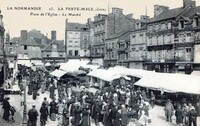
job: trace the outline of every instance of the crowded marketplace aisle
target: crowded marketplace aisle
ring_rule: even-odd
[[[151,109],[149,113],[150,113],[152,121],[150,125],[149,123],[149,126],[176,126],[175,120],[175,116],[173,116],[173,118],[172,123],[168,122],[165,121],[164,111],[164,107],[158,106],[157,105],[152,109]],[[8,95],[9,98],[10,96],[10,104],[14,106],[16,108],[17,112],[14,118],[16,118],[15,119],[17,123],[8,123],[1,119],[0,120],[0,124],[4,125],[5,126],[21,126],[21,124],[23,113],[23,109],[21,105],[20,104],[23,100],[23,96],[17,95]],[[49,97],[49,92],[47,91],[43,94],[40,93],[40,96],[35,100],[33,100],[31,95],[28,95],[27,99],[28,103],[27,101],[28,110],[30,109],[32,105],[36,105],[36,108],[38,112],[41,104],[42,104],[44,97],[47,97],[47,99],[49,102],[51,101]],[[46,125],[47,126],[56,126],[58,124],[58,120],[54,121],[51,121],[49,118]],[[132,119],[128,125],[129,126],[137,126],[137,125],[136,121]],[[197,124],[199,124],[200,123],[200,119],[198,116]],[[91,126],[95,126],[93,119],[91,125]],[[2,114],[3,110],[1,110],[1,116],[2,118]],[[38,126],[40,125],[40,122],[38,120]],[[101,124],[100,124],[100,125],[104,126]],[[57,95],[57,90],[56,93]]]
[[[16,110],[14,118],[16,126],[19,121],[19,117],[24,117],[24,96],[27,106],[28,126],[33,123],[33,126],[39,125],[44,126],[104,126],[139,126],[143,125],[148,126],[174,126],[178,124],[188,124],[193,122],[199,124],[200,105],[198,95],[191,95],[176,93],[172,92],[174,89],[168,87],[158,87],[159,83],[155,85],[150,85],[157,88],[154,90],[149,90],[154,87],[147,88],[139,83],[145,84],[152,83],[156,80],[166,80],[166,78],[162,78],[158,73],[146,71],[140,71],[132,69],[128,69],[118,66],[108,69],[96,68],[89,71],[85,68],[77,66],[72,69],[72,64],[69,70],[66,66],[61,69],[50,72],[46,70],[38,69],[32,69],[28,67],[21,66],[15,79],[9,78],[11,79],[4,88],[11,91],[8,96],[6,93],[2,102],[2,109],[5,109],[1,113],[4,120],[10,123],[10,115],[12,115],[12,105]],[[153,75],[155,79],[153,79],[148,82],[149,75]],[[191,76],[194,79],[193,82],[197,82],[199,78]],[[62,74],[55,74],[61,70]],[[16,82],[10,85],[11,82]],[[168,93],[169,88],[171,92]],[[19,112],[21,115],[17,116]],[[171,73],[170,77],[173,76]]]

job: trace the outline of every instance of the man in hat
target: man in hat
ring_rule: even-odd
[[[4,120],[9,121],[10,109],[11,105],[10,107],[10,104],[8,100],[11,98],[7,97],[3,100],[3,104],[2,108],[4,109],[3,118]]]
[[[165,105],[165,110],[164,108],[165,111],[166,121],[168,121],[172,122],[172,118],[171,118],[173,114],[174,108],[170,100],[171,99],[168,99],[166,104]]]
[[[32,107],[33,108],[29,110],[28,115],[29,119],[28,117],[28,124],[32,126],[37,126],[37,118],[39,114],[38,113],[36,109],[34,108],[37,106],[33,105]]]

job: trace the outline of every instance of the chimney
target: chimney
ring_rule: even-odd
[[[56,31],[51,31],[51,40],[56,40]]]
[[[123,13],[123,9],[117,8],[112,8],[112,13],[115,14],[120,14],[118,13],[122,14]]]
[[[149,19],[149,16],[145,15],[141,15],[140,18],[141,20],[145,20]]]
[[[183,0],[183,7],[185,8],[187,6],[195,7],[196,5],[196,1],[194,0]]]
[[[156,17],[160,14],[167,10],[169,10],[169,7],[165,6],[158,5],[154,5],[154,17]]]
[[[21,30],[21,43],[25,42],[28,38],[28,34],[27,30]]]

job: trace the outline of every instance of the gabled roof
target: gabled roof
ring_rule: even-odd
[[[54,40],[44,48],[43,49],[42,51],[48,51],[49,52],[50,51],[51,53],[52,49],[52,44],[56,44],[57,46],[57,51],[60,52],[65,52],[65,50],[64,41],[62,40]]]
[[[33,37],[33,38],[37,38],[41,39],[43,35],[39,30],[33,29],[32,30],[28,32],[28,38]]]
[[[23,43],[21,45],[34,46],[39,46],[38,41],[35,41],[37,40],[32,37],[31,37],[28,39]]]
[[[184,17],[187,17],[192,18],[196,13],[198,15],[200,12],[200,6],[196,6],[198,7],[192,7],[189,9],[187,9],[189,10],[184,13],[183,14]]]
[[[185,10],[185,8],[181,7],[180,8],[176,8],[168,10],[166,10],[157,16],[149,19],[148,21],[147,19],[147,23],[150,23],[164,20],[174,18],[178,16],[179,14]]]
[[[135,28],[130,28],[128,29],[119,31],[119,32],[108,37],[106,40],[115,39],[121,39],[121,40],[125,39],[130,35],[130,31]]]
[[[69,23],[71,22],[67,23],[67,31],[84,31],[84,28],[88,28],[86,29],[89,30],[88,26],[86,24],[74,23]]]

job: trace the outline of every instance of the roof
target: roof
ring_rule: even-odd
[[[88,28],[85,30],[89,30],[88,25],[84,24],[76,23],[69,23],[71,22],[67,23],[67,31],[85,31],[84,28]]]
[[[110,36],[105,40],[115,39],[118,38],[118,39],[123,40],[127,38],[130,34],[130,31],[134,28],[130,28],[128,29],[122,30],[117,33]]]
[[[174,18],[178,16],[179,14],[185,10],[185,8],[181,7],[180,8],[176,8],[168,10],[166,10],[157,16],[149,19],[148,18],[147,23],[150,23],[164,20]]]
[[[14,43],[16,43],[20,41],[20,37],[14,37],[10,40]]]
[[[38,41],[39,40],[32,38],[34,37],[31,37],[28,39],[23,43],[21,45],[34,46],[39,46]],[[36,43],[36,41],[37,41],[37,42]]]
[[[198,7],[192,7],[187,11],[184,13],[183,14],[184,17],[187,17],[192,18],[195,14],[199,14],[200,12],[200,6],[196,6]]]
[[[191,18],[196,14],[200,13],[200,6],[192,7],[186,6],[188,7],[182,8],[184,7],[176,8],[168,10],[165,11],[156,17],[150,18],[151,19],[147,20],[147,23],[150,23],[164,20],[168,19],[175,18],[181,14],[182,14],[181,17],[184,18],[186,19],[184,20],[188,20],[187,17]]]
[[[57,46],[57,51],[60,52],[65,52],[65,48],[64,43],[62,40],[54,40],[44,48],[43,49],[42,51],[52,51],[52,44],[56,44]]]
[[[43,35],[39,30],[34,29],[28,32],[28,38],[32,37],[35,38],[40,38],[41,39]]]

